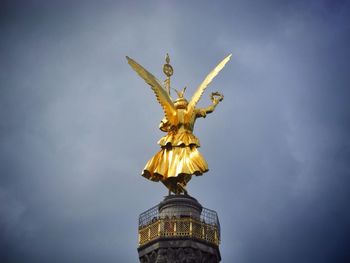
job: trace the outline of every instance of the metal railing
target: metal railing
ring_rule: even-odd
[[[155,206],[140,215],[139,222],[139,237],[138,242],[140,247],[156,239],[161,238],[188,237],[196,238],[218,246],[220,242],[220,224],[217,215],[215,211],[203,208],[199,218],[195,218],[187,213],[183,213],[187,216],[182,216],[178,217],[165,215],[163,212],[161,217],[158,211],[158,206]]]

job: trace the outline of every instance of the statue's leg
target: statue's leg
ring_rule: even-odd
[[[184,184],[179,182],[177,182],[177,186],[178,194],[185,193],[183,194],[188,195],[188,193]]]

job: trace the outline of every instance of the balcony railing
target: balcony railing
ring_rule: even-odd
[[[150,242],[159,238],[173,238],[180,237],[178,238],[186,237],[199,239],[218,246],[220,242],[220,224],[216,212],[205,208],[203,208],[201,213],[200,218],[195,218],[188,214],[188,211],[184,211],[184,216],[177,217],[173,216],[172,217],[163,214],[160,216],[158,212],[158,206],[155,206],[140,215],[139,222],[139,238],[138,242],[140,247]]]

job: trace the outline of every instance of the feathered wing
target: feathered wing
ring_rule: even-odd
[[[126,57],[127,59],[129,64],[136,72],[142,78],[146,81],[146,83],[150,85],[152,89],[155,93],[158,101],[161,105],[164,111],[165,115],[167,119],[171,124],[176,125],[177,121],[176,110],[172,101],[168,93],[163,87],[159,80],[139,64],[135,61],[127,56]]]
[[[225,58],[208,74],[204,80],[197,89],[193,96],[192,96],[191,100],[188,105],[187,110],[188,113],[191,113],[188,115],[191,115],[196,105],[200,99],[205,90],[209,85],[212,81],[224,67],[225,65],[230,59],[232,55],[232,53]]]

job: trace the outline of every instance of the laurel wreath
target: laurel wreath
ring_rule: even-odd
[[[215,100],[222,101],[224,98],[223,94],[222,94],[218,92],[212,92],[210,96],[210,98],[213,102]]]

